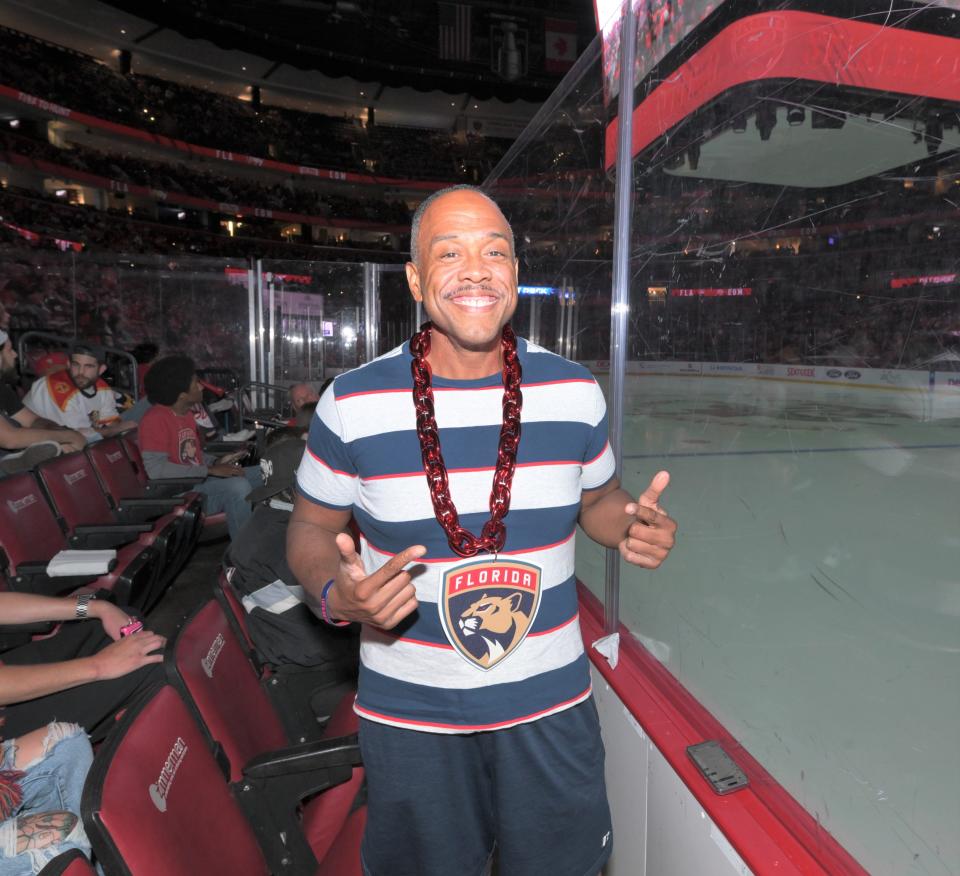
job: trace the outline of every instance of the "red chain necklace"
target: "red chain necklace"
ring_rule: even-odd
[[[502,521],[509,511],[512,483],[521,430],[520,417],[522,402],[520,387],[522,372],[516,349],[516,337],[509,324],[504,325],[501,340],[504,390],[502,403],[503,417],[498,446],[498,455],[489,502],[490,518],[484,525],[479,539],[461,526],[458,513],[450,495],[447,471],[442,455],[435,414],[434,400],[431,382],[432,373],[427,358],[429,354],[432,324],[428,320],[411,338],[413,393],[422,458],[436,518],[446,533],[451,549],[461,557],[471,557],[483,551],[496,554],[503,548],[507,531]]]

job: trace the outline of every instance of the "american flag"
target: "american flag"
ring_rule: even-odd
[[[438,7],[438,55],[441,60],[470,61],[471,55],[471,8],[467,4],[439,2]]]

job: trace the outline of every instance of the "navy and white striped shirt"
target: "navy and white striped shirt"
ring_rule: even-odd
[[[507,539],[500,557],[535,564],[541,568],[539,606],[525,637],[512,653],[486,670],[460,655],[445,634],[438,608],[444,572],[464,560],[454,555],[435,516],[423,468],[415,424],[409,343],[336,379],[319,402],[298,476],[298,489],[309,500],[330,508],[352,511],[362,533],[362,559],[370,573],[409,545],[425,544],[424,573],[414,577],[419,609],[391,632],[364,626],[356,712],[371,720],[426,731],[455,733],[508,727],[563,710],[588,698],[591,679],[579,629],[574,570],[574,539],[582,490],[600,488],[614,475],[614,459],[608,443],[606,405],[600,389],[587,369],[519,338],[518,353],[523,372],[521,434],[509,513],[505,519]],[[479,380],[433,379],[436,417],[453,500],[465,528],[478,535],[489,516],[489,501],[502,418],[502,377],[498,373]]]

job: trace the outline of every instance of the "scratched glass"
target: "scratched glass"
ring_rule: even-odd
[[[364,362],[364,273],[362,264],[341,262],[315,262],[265,259],[262,263],[264,349],[267,383],[284,385],[298,381],[320,382]]]
[[[192,356],[199,366],[243,377],[249,373],[248,345],[236,341],[246,337],[248,319],[247,260],[183,256],[33,251],[20,247],[6,249],[0,267],[3,303],[12,311],[12,326],[18,335],[31,330],[48,332],[68,338],[76,337],[126,350],[145,340],[154,341],[163,353],[184,352]],[[31,353],[38,355],[45,350],[43,342],[31,346]]]
[[[640,3],[633,143],[634,166],[622,481],[635,494],[663,467],[673,476],[662,503],[681,524],[677,548],[661,570],[651,573],[620,564],[620,617],[633,634],[872,875],[960,873],[960,581],[960,440],[960,271],[956,256],[960,233],[960,25],[956,3],[822,2],[729,2],[699,22],[697,3]],[[597,40],[495,173],[493,192],[506,206],[520,243],[522,281],[553,289],[521,307],[517,330],[590,365],[603,382],[607,371],[617,112],[603,81],[610,64]],[[604,553],[579,538],[577,574],[598,594],[603,593]]]

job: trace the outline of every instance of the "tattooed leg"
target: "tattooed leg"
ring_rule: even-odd
[[[59,811],[21,816],[17,820],[17,855],[26,851],[42,849],[52,845],[62,843],[77,824],[78,818],[75,814],[65,811]]]

